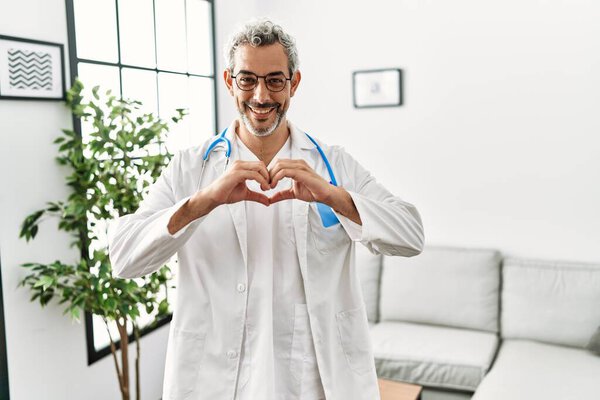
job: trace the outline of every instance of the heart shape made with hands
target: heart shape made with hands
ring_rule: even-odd
[[[243,170],[240,174],[244,181],[245,192],[243,196],[243,200],[255,201],[267,206],[284,200],[295,199],[311,202],[318,202],[331,196],[331,191],[335,187],[315,172],[304,160],[276,159],[268,170],[262,162],[237,163],[237,168]],[[273,193],[272,191],[287,179],[291,180],[292,184]]]
[[[281,179],[275,184],[273,186],[269,186],[267,190],[263,190],[259,181],[251,179],[245,181],[249,196],[246,200],[256,201],[258,197],[268,200],[268,205],[276,203],[280,201],[295,199],[303,200],[309,202],[316,201],[313,193],[302,183],[294,180],[293,178],[286,177]],[[268,183],[271,184],[271,179]]]

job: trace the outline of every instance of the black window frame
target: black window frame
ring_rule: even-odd
[[[7,349],[6,344],[5,326],[2,283],[1,264],[1,251],[0,254],[0,399],[4,399],[9,400],[10,396],[9,386],[8,367]]]
[[[202,0],[211,4],[212,53],[212,75],[192,74],[161,69],[156,66],[152,68],[130,65],[121,63],[120,35],[118,19],[119,15],[118,0],[114,0],[117,22],[116,26],[117,32],[118,59],[117,63],[78,58],[77,53],[74,8],[74,0],[65,0],[66,5],[70,76],[72,85],[78,73],[78,63],[83,62],[93,64],[110,66],[119,68],[119,81],[120,95],[122,95],[122,76],[121,69],[128,68],[148,71],[170,73],[187,76],[209,78],[213,79],[214,111],[213,132],[217,132],[218,118],[218,110],[216,62],[215,7],[215,0]],[[111,353],[110,345],[96,351],[94,344],[93,323],[92,314],[85,312],[85,319],[86,341],[88,366],[103,358]],[[169,323],[172,319],[172,314],[160,320],[156,325],[143,328],[140,332],[140,338]],[[81,122],[78,118],[73,117],[73,129],[81,141],[82,138]],[[129,338],[130,344],[136,339],[130,333]],[[154,12],[156,9],[156,0],[152,0]],[[156,35],[156,17],[154,17],[154,30]],[[120,349],[120,340],[115,346]],[[156,53],[156,37],[154,44]]]

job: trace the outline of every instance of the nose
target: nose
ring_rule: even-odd
[[[270,102],[271,100],[270,96],[270,92],[266,86],[266,82],[265,78],[258,78],[258,83],[256,87],[254,89],[253,96],[253,100],[257,102],[262,103]]]

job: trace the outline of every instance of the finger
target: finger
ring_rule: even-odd
[[[248,190],[246,194],[246,196],[245,200],[257,202],[262,204],[266,206],[270,206],[270,199],[266,196],[260,193],[255,192],[250,190]]]
[[[251,170],[259,172],[269,182],[269,173],[263,161],[246,161],[236,160],[233,165],[236,170]]]
[[[274,175],[272,175],[270,185],[271,188],[275,188],[280,180],[287,177],[301,182],[303,181],[302,177],[303,171],[299,171],[294,169],[286,168],[280,170]]]
[[[257,171],[253,170],[241,170],[236,172],[239,181],[246,180],[254,180],[259,183],[262,190],[265,191],[269,190],[270,188],[268,181],[264,176]]]
[[[269,199],[271,205],[275,203],[283,200],[294,199],[295,197],[293,190],[293,189],[289,188],[291,189],[283,190],[278,192]]]
[[[304,160],[281,159],[276,161],[268,171],[271,178],[281,170],[285,168],[296,169],[307,171],[313,171]]]
[[[321,181],[325,182],[323,178],[322,178],[311,170],[308,171],[299,169],[291,168],[284,168],[275,174],[271,179],[270,187],[273,188],[279,183],[279,181],[285,178],[290,178],[297,182],[302,183],[307,186],[313,186],[317,184]]]
[[[270,176],[266,166],[263,161],[258,161],[256,162],[252,162],[249,166],[249,168],[258,172],[267,180],[267,183],[270,179]]]

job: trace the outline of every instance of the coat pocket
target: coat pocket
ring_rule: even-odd
[[[311,233],[316,249],[320,252],[325,254],[333,252],[337,250],[344,244],[347,244],[352,241],[340,222],[328,227],[324,227],[317,210],[316,203],[310,203],[309,214],[308,219]]]
[[[374,369],[374,359],[372,353],[366,312],[364,306],[358,308],[340,312],[336,314],[336,320],[340,342],[348,364],[352,370],[361,375],[362,375]]]
[[[174,328],[169,344],[165,369],[165,391],[168,400],[183,400],[195,389],[202,357],[204,352],[205,334],[175,329]]]

